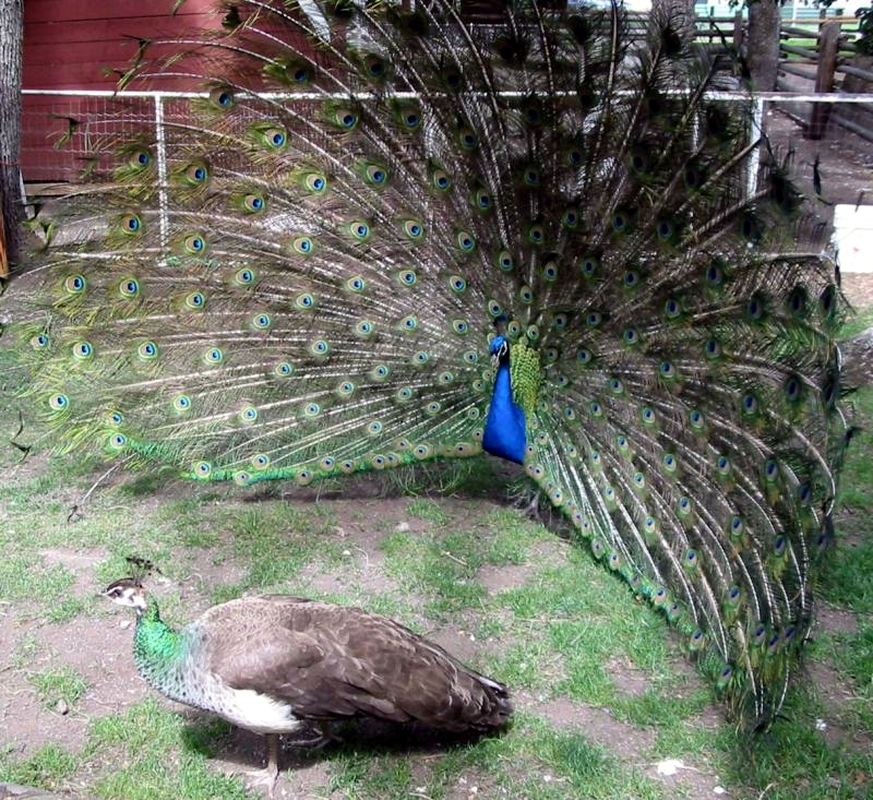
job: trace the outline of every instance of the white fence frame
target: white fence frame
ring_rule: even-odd
[[[154,115],[160,220],[159,227],[162,247],[166,244],[169,228],[169,210],[164,105],[170,99],[207,99],[210,95],[205,92],[154,91],[68,90],[52,90],[26,89],[21,92],[24,96],[70,97],[116,99],[153,99]],[[762,92],[751,95],[743,92],[714,91],[706,93],[707,99],[725,102],[752,102],[753,107],[749,138],[750,146],[759,140],[762,133],[765,105],[774,102],[798,102],[840,104],[849,103],[873,104],[873,94],[826,93],[802,94],[791,92]],[[269,92],[256,95],[267,100],[296,101],[348,100],[348,94],[312,92],[283,93]],[[752,194],[756,190],[760,151],[756,147],[751,153],[746,185],[747,194]],[[395,92],[389,96],[398,99],[415,99],[416,94],[408,92]],[[502,92],[501,96],[509,99],[525,96],[520,92]],[[376,94],[358,94],[356,100],[377,100]],[[22,199],[26,204],[26,197],[22,190]],[[684,94],[677,90],[676,95]]]

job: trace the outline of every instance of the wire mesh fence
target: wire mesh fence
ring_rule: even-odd
[[[134,150],[138,141],[153,149],[158,167],[158,193],[162,210],[161,229],[166,230],[168,175],[181,164],[189,163],[186,153],[197,103],[204,103],[205,94],[176,92],[68,92],[26,91],[22,129],[22,170],[28,194],[75,194],[77,186],[85,180],[109,179],[118,157],[117,148],[121,141]],[[766,157],[786,162],[817,215],[828,223],[838,223],[873,242],[873,225],[866,216],[873,205],[873,150],[865,137],[853,132],[853,126],[869,132],[873,115],[873,95],[865,93],[802,94],[790,92],[759,93],[752,100],[751,124],[745,130],[751,144],[763,134],[767,137]],[[849,243],[844,250],[846,268],[855,270],[873,266],[869,245]],[[274,99],[293,102],[301,119],[314,112],[325,96],[301,94]],[[716,102],[749,104],[749,95],[739,92],[714,92],[711,97]],[[757,174],[754,162],[748,173],[747,192],[754,191]],[[243,114],[239,119],[243,126],[249,123]]]

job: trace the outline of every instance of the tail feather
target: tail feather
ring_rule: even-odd
[[[513,404],[524,413],[525,471],[570,521],[594,554],[683,630],[688,649],[741,712],[766,721],[781,705],[793,660],[811,621],[810,577],[826,543],[845,426],[839,408],[839,358],[832,337],[842,317],[832,266],[821,254],[821,235],[772,151],[751,139],[751,99],[725,103],[711,93],[730,84],[715,63],[686,44],[673,22],[655,15],[646,36],[633,37],[619,8],[560,16],[534,5],[494,25],[466,25],[450,3],[437,1],[412,11],[344,3],[237,3],[219,33],[196,42],[157,43],[151,62],[141,55],[140,80],[198,76],[207,92],[168,109],[163,130],[166,166],[151,130],[106,139],[118,160],[107,180],[75,198],[72,236],[53,237],[50,323],[28,331],[36,372],[32,393],[68,447],[87,446],[169,462],[192,478],[250,483],[265,479],[310,480],[481,451],[489,405],[500,369],[510,370]],[[81,236],[75,219],[105,220]]]

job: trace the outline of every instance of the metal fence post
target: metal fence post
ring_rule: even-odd
[[[753,111],[750,129],[750,145],[753,145],[763,137],[764,99],[756,96],[753,100]],[[760,147],[756,146],[751,151],[746,179],[746,197],[752,197],[757,190],[758,174],[760,163]]]
[[[160,93],[156,93],[154,97],[155,109],[156,149],[158,176],[159,223],[161,258],[161,264],[165,261],[169,238],[167,164],[166,144],[164,122],[164,96]]]

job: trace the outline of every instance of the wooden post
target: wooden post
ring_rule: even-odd
[[[9,274],[9,267],[4,222],[2,213],[0,213],[0,279],[8,278]],[[2,208],[2,197],[0,197],[0,208]]]
[[[829,93],[833,91],[841,25],[840,20],[831,20],[823,25],[820,31],[818,41],[818,63],[815,89],[815,93]],[[824,137],[827,124],[833,105],[829,103],[813,103],[809,124],[806,133],[806,138],[818,140]]]

